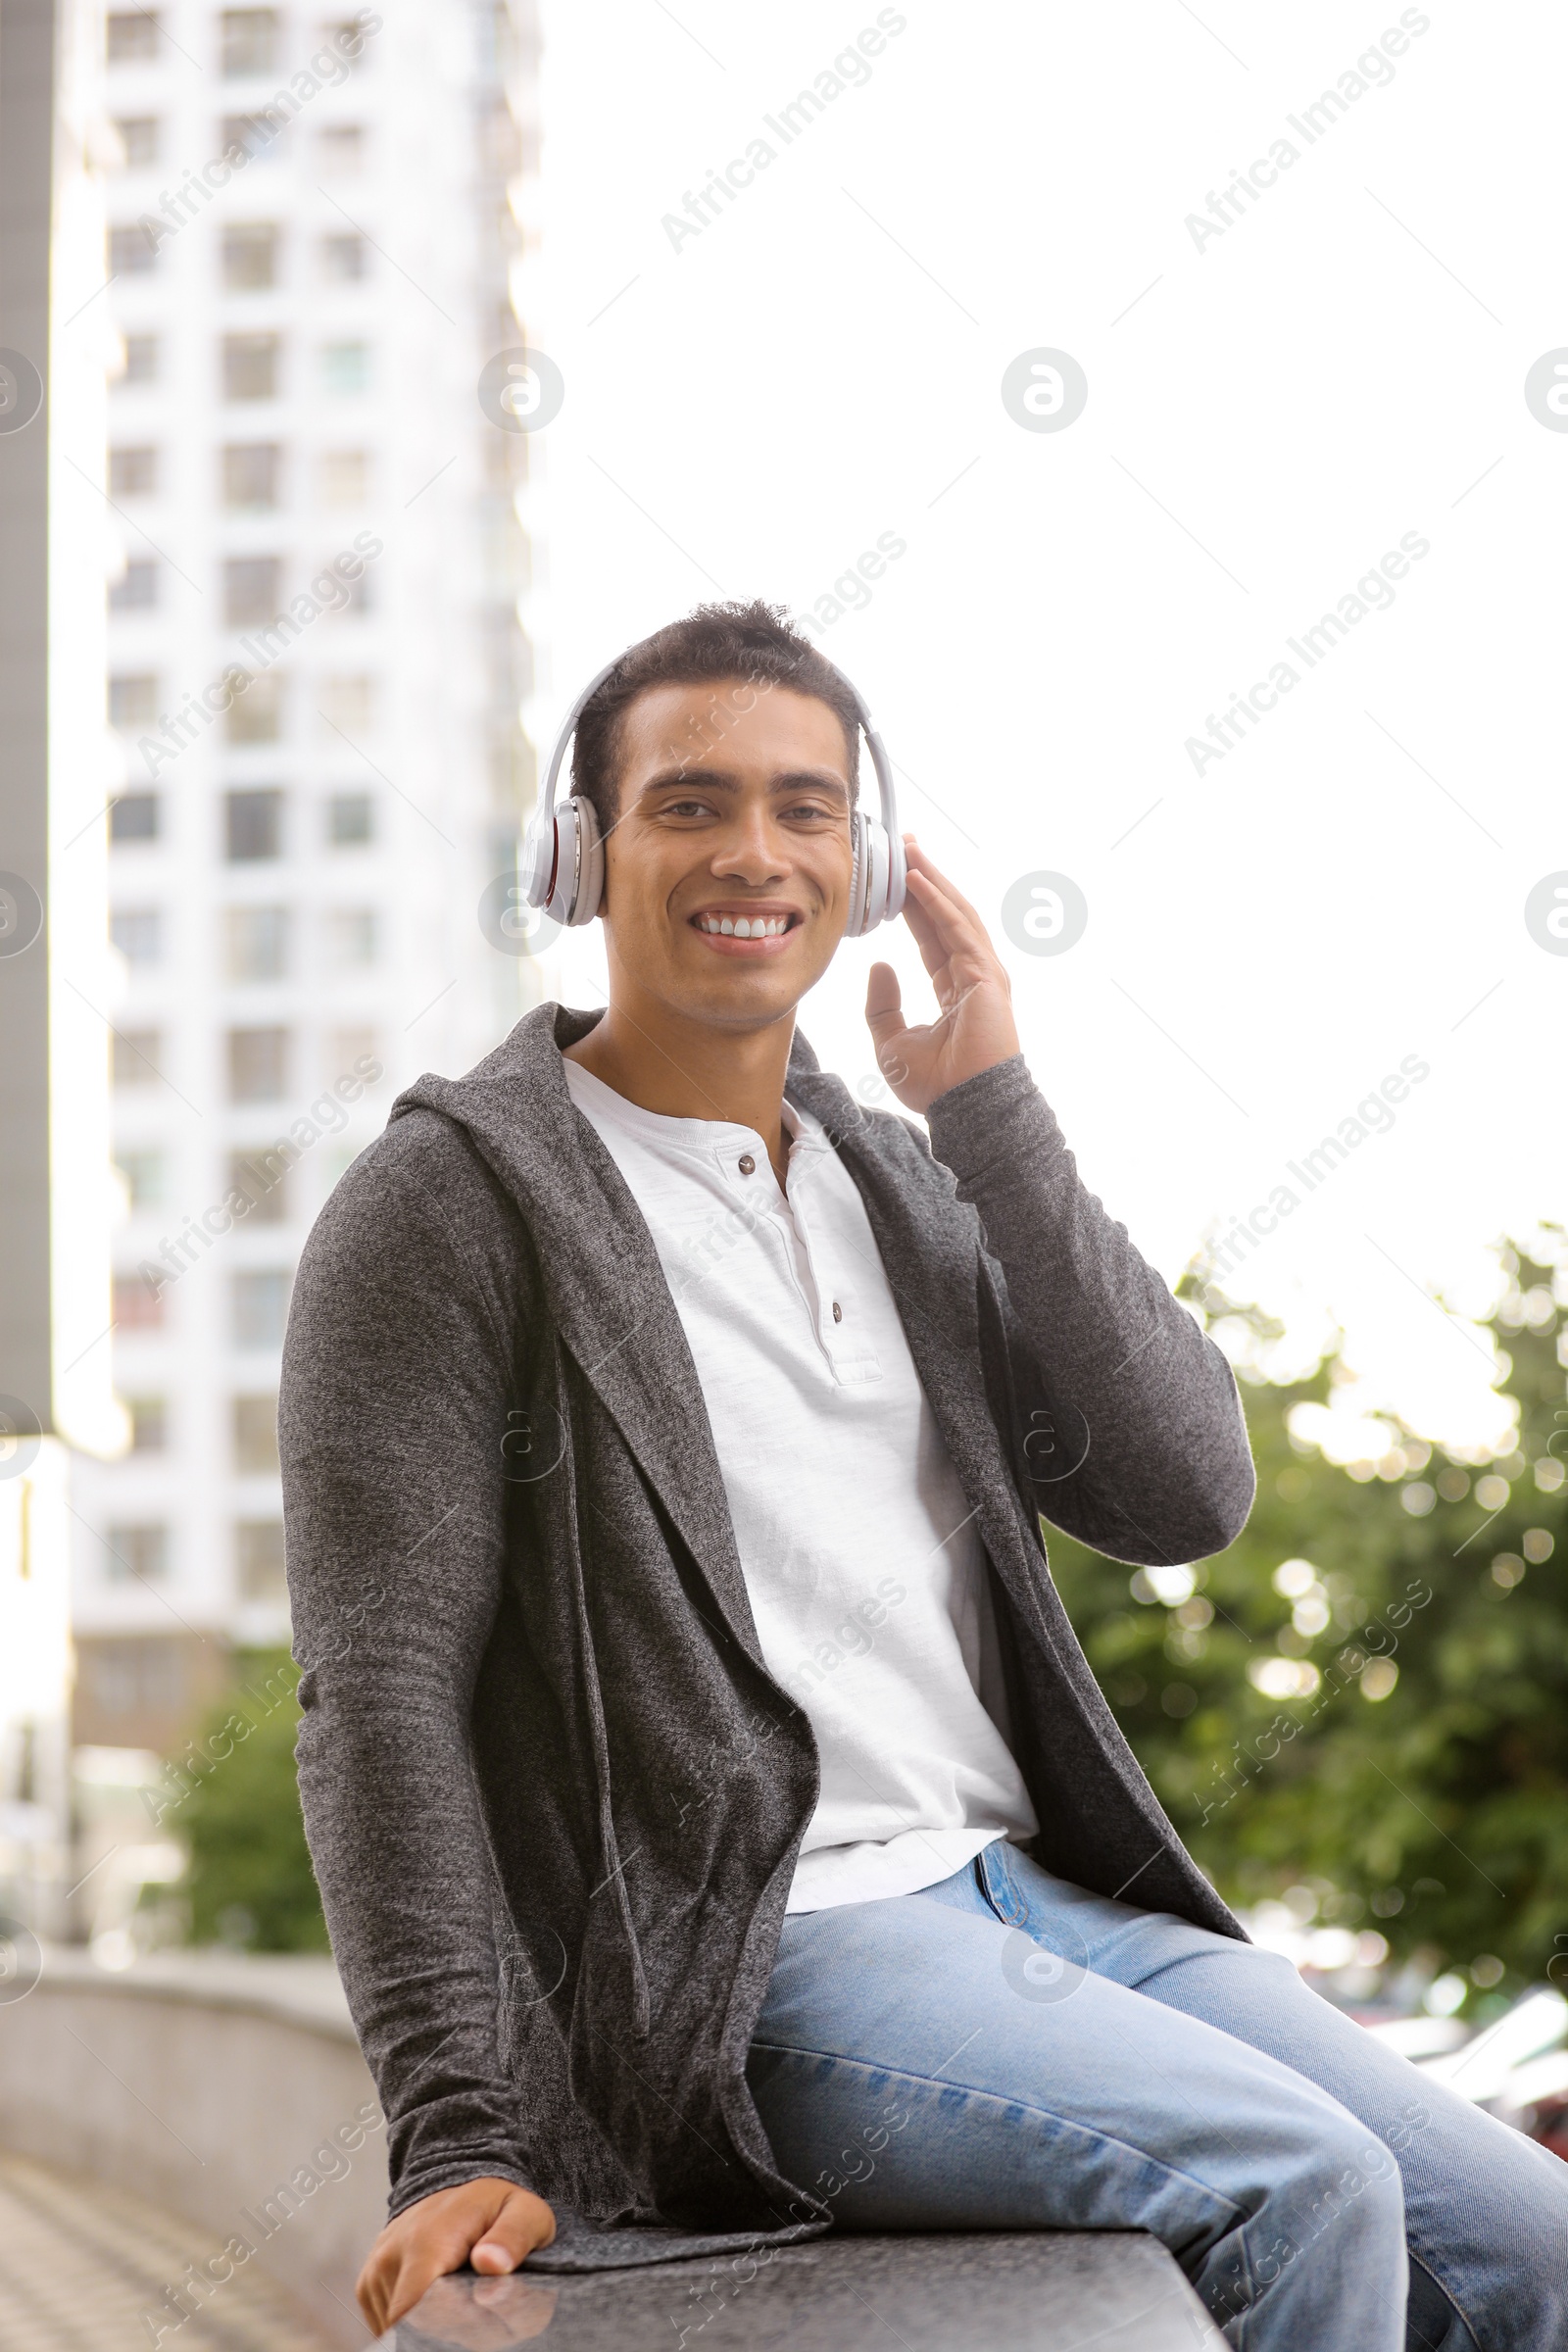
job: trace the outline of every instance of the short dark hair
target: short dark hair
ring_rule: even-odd
[[[764,688],[779,687],[822,701],[838,715],[845,733],[852,799],[858,794],[859,723],[855,695],[838,671],[786,617],[786,609],[757,601],[706,604],[629,648],[584,708],[577,721],[571,769],[573,793],[589,800],[606,834],[619,816],[618,761],[624,716],[633,702],[647,690],[667,684],[700,685],[737,679]],[[722,715],[715,710],[714,728],[722,729]]]

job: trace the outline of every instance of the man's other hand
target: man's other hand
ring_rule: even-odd
[[[935,989],[941,1017],[929,1024],[906,1026],[902,1009],[900,982],[891,964],[876,962],[869,975],[866,1014],[879,1069],[906,1107],[922,1114],[941,1094],[1020,1052],[1010,1002],[1010,982],[977,912],[908,835],[904,836],[909,876],[904,913]]]
[[[536,2248],[550,2244],[557,2230],[551,2206],[530,2191],[503,2179],[481,2178],[434,2193],[408,2207],[381,2231],[363,2269],[356,2292],[367,2323],[378,2336],[411,2310],[434,2280],[469,2263],[476,2273],[493,2277],[511,2273]]]

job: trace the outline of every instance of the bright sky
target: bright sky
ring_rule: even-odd
[[[1148,0],[1105,11],[1001,0],[987,10],[807,0],[785,13],[713,0],[545,0],[543,253],[529,283],[530,336],[564,370],[565,405],[537,440],[529,521],[544,541],[530,618],[548,650],[534,724],[541,736],[601,661],[705,596],[760,594],[808,613],[885,533],[906,548],[820,641],[863,689],[903,774],[901,815],[981,909],[1009,961],[1025,1050],[1092,1186],[1172,1282],[1202,1239],[1288,1185],[1299,1201],[1231,1279],[1309,1332],[1343,1322],[1367,1402],[1399,1405],[1428,1436],[1474,1441],[1499,1426],[1476,1336],[1424,1294],[1479,1311],[1495,1286],[1485,1245],[1567,1208],[1563,1066],[1568,962],[1526,929],[1527,894],[1568,866],[1560,725],[1568,435],[1526,405],[1526,372],[1568,341],[1560,264],[1560,114],[1568,25],[1540,0],[1507,12],[1337,5],[1317,12]],[[875,1071],[859,1008],[873,954],[900,965],[906,1002],[926,1000],[904,927],[844,950],[802,1016],[818,1053],[853,1084]],[[1029,955],[1000,929],[1008,887],[1037,873],[1066,874],[1088,901],[1087,930],[1064,955]],[[1003,405],[1004,371],[1038,350],[1066,352],[1088,379],[1084,413],[1060,430],[1026,430]],[[1423,1065],[1389,1118],[1311,1191],[1286,1172],[1403,1065]],[[1285,662],[1298,678],[1215,759],[1206,723]],[[554,960],[552,993],[591,1003],[603,968],[597,926]],[[756,174],[694,234],[683,205],[737,159]],[[1207,208],[1242,170],[1257,183],[1219,230]],[[1287,642],[1344,610],[1311,662]]]

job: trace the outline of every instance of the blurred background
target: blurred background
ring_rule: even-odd
[[[1568,808],[1557,716],[1568,396],[1554,106],[1568,36],[1554,10],[1277,12],[1144,0],[1102,21],[1063,8],[801,5],[784,24],[722,0],[474,0],[332,11],[2,0],[0,26],[0,2177],[23,2342],[362,2342],[351,2278],[379,2208],[378,2116],[345,2024],[298,1819],[274,1399],[292,1269],[320,1203],[416,1073],[466,1069],[534,1003],[603,1001],[599,929],[561,936],[520,907],[514,874],[540,756],[580,683],[622,645],[705,598],[761,595],[789,608],[868,696],[896,762],[903,819],[975,902],[1009,963],[1026,1051],[1091,1184],[1237,1364],[1260,1473],[1252,1523],[1219,1558],[1138,1575],[1052,1537],[1053,1566],[1107,1696],[1184,1838],[1255,1933],[1416,2060],[1568,2157],[1568,1244],[1562,1039],[1568,975]],[[846,948],[801,1016],[813,1045],[869,1105],[887,1102],[860,1015],[869,948]],[[99,2304],[38,2294],[63,2246],[88,2243]],[[925,1001],[912,942],[881,937],[910,998]]]

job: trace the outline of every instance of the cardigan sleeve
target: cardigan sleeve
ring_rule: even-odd
[[[507,1368],[482,1291],[469,1277],[448,1211],[416,1179],[417,1155],[395,1129],[341,1180],[312,1233],[298,1272],[284,1352],[279,1414],[288,1576],[302,1709],[296,1754],[307,1838],[355,2027],[387,2115],[392,2213],[437,2189],[488,2175],[527,2184],[515,2089],[501,2061],[492,1863],[467,1741],[474,1684],[499,1600],[505,1516],[498,1403],[507,1394]]]
[[[1245,1525],[1256,1483],[1235,1378],[1226,1359],[1082,1182],[1057,1121],[1018,1054],[938,1097],[927,1112],[932,1152],[956,1177],[958,1196],[979,1213],[984,1247],[1001,1271],[1025,1479],[1042,1514],[1081,1542],[1121,1560],[1151,1564],[1186,1562],[1226,1547]]]

